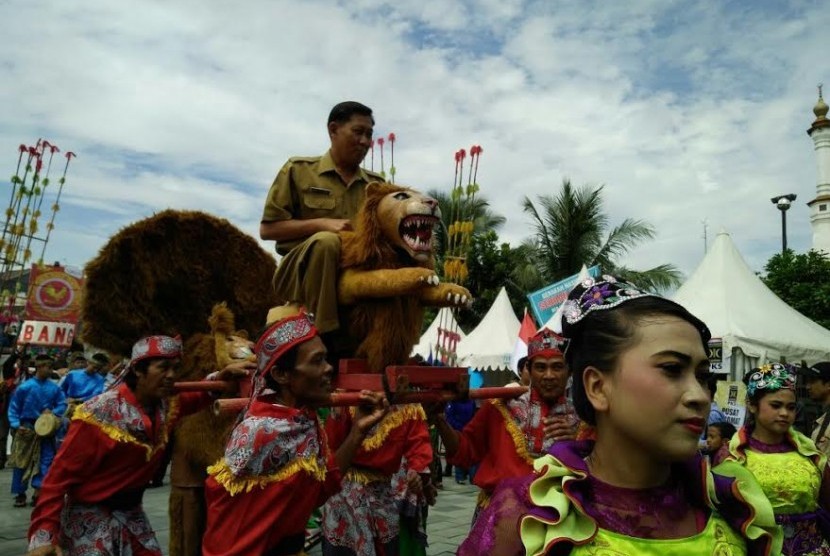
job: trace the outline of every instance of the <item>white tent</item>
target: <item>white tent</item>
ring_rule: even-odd
[[[481,369],[488,369],[509,368],[510,358],[513,352],[520,327],[520,323],[514,313],[505,289],[502,287],[493,304],[478,326],[459,343],[457,353],[460,365]]]
[[[444,306],[438,313],[430,325],[421,337],[418,344],[413,347],[412,355],[420,355],[426,360],[432,353],[433,357],[437,357],[436,346],[439,342],[439,328],[443,328],[458,333],[462,341],[466,336],[457,323],[450,308]]]
[[[696,270],[672,298],[707,323],[714,338],[723,338],[723,357],[731,357],[732,376],[739,379],[747,369],[769,361],[778,361],[783,355],[789,363],[797,363],[805,359],[809,365],[822,360],[830,360],[830,332],[793,309],[768,289],[747,265],[733,243],[728,233],[722,231]]]

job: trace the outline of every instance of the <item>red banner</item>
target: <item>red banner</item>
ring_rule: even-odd
[[[67,273],[63,267],[57,266],[43,266],[33,265],[30,276],[28,293],[24,316],[24,320],[77,323],[80,314],[83,278]]]

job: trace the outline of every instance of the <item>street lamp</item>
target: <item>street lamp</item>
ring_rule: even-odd
[[[797,196],[796,194],[786,194],[778,196],[772,198],[771,201],[781,212],[782,218],[782,254],[786,252],[787,248],[786,215],[786,211],[791,207],[792,202],[796,200]]]

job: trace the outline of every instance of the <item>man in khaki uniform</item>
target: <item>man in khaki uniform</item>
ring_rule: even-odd
[[[830,455],[830,420],[830,411],[827,411],[830,407],[830,362],[820,362],[808,368],[803,368],[802,373],[804,376],[809,397],[814,401],[822,404],[826,411],[819,418],[811,435],[812,440],[816,443],[818,449],[826,455]]]
[[[382,175],[362,169],[360,165],[371,146],[374,122],[371,109],[359,103],[350,101],[337,104],[330,112],[327,125],[331,145],[328,153],[318,157],[297,157],[289,159],[276,176],[267,197],[260,227],[260,238],[276,240],[276,251],[283,256],[273,280],[279,303],[300,302],[315,315],[315,324],[321,335],[339,328],[336,299],[336,282],[340,256],[339,231],[352,229],[352,221],[364,200],[366,184],[384,180]]]

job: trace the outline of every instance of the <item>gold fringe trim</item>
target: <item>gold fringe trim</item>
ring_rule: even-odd
[[[476,504],[478,508],[485,509],[490,505],[491,499],[491,495],[486,492],[482,489],[480,489],[478,495]]]
[[[307,457],[294,460],[272,475],[240,478],[234,475],[224,459],[209,467],[206,471],[233,496],[242,492],[249,492],[256,488],[262,488],[271,483],[285,480],[303,470],[316,480],[324,482],[326,474],[326,469],[320,466],[316,457]]]
[[[505,423],[506,429],[513,441],[518,455],[532,466],[534,461],[534,457],[531,457],[527,449],[526,440],[524,435],[517,425],[505,404],[499,401],[494,401],[493,404],[501,414]]]
[[[426,415],[423,409],[420,405],[408,404],[386,415],[377,427],[374,433],[363,440],[361,448],[367,451],[375,450],[383,445],[390,432],[396,428],[411,420],[418,420],[426,422]],[[353,418],[355,414],[355,408],[349,408]]]
[[[143,448],[147,452],[145,460],[150,461],[155,453],[165,448],[168,440],[171,424],[178,414],[179,408],[178,398],[174,398],[170,400],[164,428],[160,433],[158,442],[154,447],[148,444],[140,441],[130,434],[123,430],[109,423],[101,421],[92,413],[82,405],[77,407],[73,413],[72,420],[79,420],[99,428],[104,434],[117,442],[131,443]]]
[[[391,481],[391,476],[378,473],[373,473],[366,471],[351,468],[346,473],[344,480],[349,480],[353,482],[365,485],[374,482],[387,482]]]

